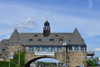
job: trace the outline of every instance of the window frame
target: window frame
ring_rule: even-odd
[[[33,40],[34,39],[29,39],[29,42],[32,42]]]
[[[62,47],[55,47],[57,48],[57,52],[62,52]],[[61,48],[60,50],[58,49]]]
[[[79,51],[79,46],[74,46],[74,51]]]
[[[55,42],[54,41],[54,39],[50,39],[50,42]],[[53,41],[51,41],[51,40],[52,40]]]

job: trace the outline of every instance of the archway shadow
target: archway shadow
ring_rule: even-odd
[[[42,58],[51,58],[53,57],[45,56],[41,56],[43,57],[38,57],[33,59],[29,61],[25,64],[25,67],[30,67],[30,65],[32,62]],[[55,59],[54,57],[53,59]]]

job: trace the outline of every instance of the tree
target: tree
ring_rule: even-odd
[[[21,67],[25,65],[25,59],[24,52],[20,52],[20,65]],[[19,52],[15,53],[14,53],[13,59],[11,59],[11,63],[12,62],[16,64],[18,64],[18,60]]]
[[[99,64],[98,65],[99,58],[97,57],[93,57],[85,61],[82,62],[88,66],[98,66]]]

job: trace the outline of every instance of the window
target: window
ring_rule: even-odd
[[[32,42],[33,40],[34,39],[29,39],[29,42]]]
[[[72,50],[72,46],[69,47],[69,52],[73,51]]]
[[[55,35],[55,37],[58,37],[58,35]]]
[[[38,39],[38,42],[42,42],[42,39]]]
[[[57,47],[57,52],[62,52],[62,47]]]
[[[49,52],[49,47],[41,47],[41,52]]]
[[[7,51],[7,46],[5,50]]]
[[[55,52],[55,47],[51,47],[51,52]]]
[[[35,35],[36,38],[38,35]]]
[[[3,53],[5,50],[6,49],[2,49]]]
[[[68,61],[69,64],[69,56],[67,61]]]
[[[50,42],[53,42],[54,40],[55,39],[50,39]]]
[[[35,52],[40,52],[40,47],[36,47],[35,50]]]
[[[79,47],[78,46],[74,46],[74,51],[79,51]]]
[[[84,46],[81,46],[81,51],[84,52]]]
[[[29,47],[29,52],[34,52],[34,47]]]
[[[59,39],[59,42],[63,42],[63,39]]]

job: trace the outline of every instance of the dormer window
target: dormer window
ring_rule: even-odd
[[[63,39],[59,39],[59,42],[63,42]]]
[[[50,39],[50,42],[53,42],[54,40],[55,39]]]
[[[33,40],[34,39],[29,39],[29,42],[32,42]]]
[[[56,39],[58,36],[59,35],[55,35]]]
[[[38,42],[42,42],[42,39],[38,39]]]
[[[38,35],[35,35],[35,37],[38,37]]]

